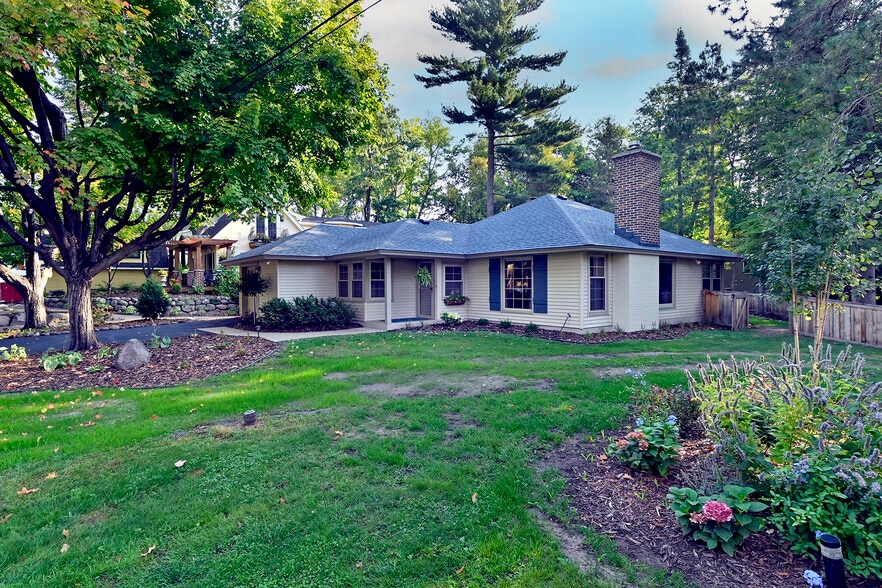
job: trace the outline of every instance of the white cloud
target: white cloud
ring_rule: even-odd
[[[671,57],[666,53],[655,53],[632,58],[618,55],[590,65],[585,70],[587,75],[592,78],[610,79],[630,77],[643,72],[654,70],[668,61]]]
[[[443,38],[440,32],[433,29],[429,16],[430,9],[443,7],[443,0],[383,0],[380,4],[367,11],[362,18],[363,30],[371,36],[373,46],[377,51],[381,62],[389,64],[392,69],[419,70],[421,66],[417,60],[417,54],[449,54],[455,51],[457,44]]]

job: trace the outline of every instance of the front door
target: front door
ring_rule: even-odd
[[[418,314],[420,318],[432,318],[433,316],[432,310],[433,306],[432,302],[433,296],[433,287],[419,284],[418,301]],[[426,268],[432,274],[432,262],[419,262],[418,267],[421,268]]]

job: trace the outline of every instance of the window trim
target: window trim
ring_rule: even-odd
[[[342,298],[349,299],[351,290],[350,287],[350,278],[349,263],[339,263],[337,267],[338,270],[337,275],[337,285],[338,289],[337,293],[337,297]],[[346,291],[345,294],[340,294],[344,286]]]
[[[608,265],[607,260],[607,256],[603,255],[593,255],[589,254],[588,259],[588,313],[595,315],[608,314],[608,280],[607,271]],[[592,309],[592,281],[601,279],[603,291],[602,308],[598,308]],[[593,260],[600,260],[602,263],[601,268],[604,273],[600,276],[596,276],[592,275],[594,267]]]
[[[722,280],[723,268],[721,262],[702,262],[702,289],[712,291],[722,291]],[[713,289],[714,282],[718,283],[718,288]],[[706,288],[705,285],[707,283],[711,284],[711,288]],[[716,276],[715,278],[712,271],[716,268]]]
[[[659,282],[658,303],[660,307],[670,308],[675,306],[676,302],[676,259],[668,257],[659,257]],[[661,302],[662,289],[662,275],[661,268],[663,264],[670,265],[670,298],[671,298],[670,302]]]
[[[444,287],[443,291],[445,297],[450,296],[453,292],[457,292],[461,295],[465,296],[465,274],[463,265],[443,265],[444,277]],[[459,270],[459,280],[448,280],[448,270]],[[450,284],[459,284],[459,288],[453,291],[452,292],[448,286]]]
[[[516,257],[508,257],[502,259],[501,275],[502,281],[502,309],[509,311],[534,313],[535,280],[534,263],[532,256],[518,256]],[[508,294],[509,290],[514,291],[514,288],[508,288],[506,282],[508,279],[508,264],[515,262],[529,262],[529,286],[520,290],[529,290],[529,298],[521,296],[516,300],[529,301],[529,307],[520,307],[510,306],[509,303],[515,301],[514,297],[509,298]]]
[[[363,284],[364,278],[363,262],[351,262],[350,281],[350,299],[363,300],[364,298],[364,288]],[[355,295],[355,285],[359,284],[360,295]],[[356,266],[358,266],[358,270],[359,278],[356,278]]]
[[[385,299],[387,294],[386,286],[385,263],[383,260],[372,260],[368,262],[369,264],[369,298],[373,300],[378,300]],[[375,284],[382,286],[382,295],[378,296],[374,296],[374,288]],[[374,265],[379,266],[382,278],[374,278]]]

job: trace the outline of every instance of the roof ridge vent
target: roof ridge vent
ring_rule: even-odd
[[[557,199],[565,201],[569,199],[565,196],[561,195],[556,195]]]
[[[417,219],[421,224],[428,225],[430,224],[430,221],[425,219]]]

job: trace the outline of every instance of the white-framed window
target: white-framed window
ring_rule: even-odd
[[[721,291],[721,280],[722,268],[720,263],[706,262],[702,264],[702,287],[704,290],[717,291]]]
[[[370,298],[385,298],[385,265],[384,261],[370,261]]]
[[[349,298],[349,264],[338,264],[338,291],[337,296],[341,298]]]
[[[504,260],[504,306],[508,309],[523,309],[528,310],[532,309],[533,295],[533,258],[512,258]]]
[[[670,258],[659,258],[659,305],[670,305],[674,304],[675,281],[674,274],[675,261]]]
[[[589,256],[589,311],[602,311],[606,310],[606,258],[603,256]]]
[[[463,269],[462,266],[445,266],[444,275],[444,296],[449,296],[453,294],[457,294],[464,295]]]
[[[363,262],[352,262],[351,289],[351,298],[363,298]]]

